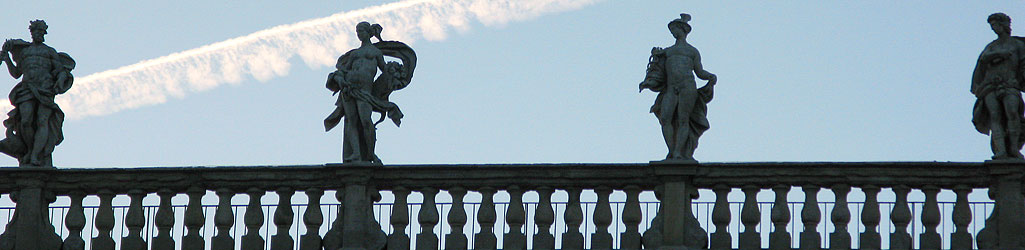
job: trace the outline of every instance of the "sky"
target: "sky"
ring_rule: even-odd
[[[719,76],[714,99],[707,107],[711,128],[702,137],[694,157],[703,162],[821,161],[984,161],[991,155],[987,136],[976,132],[970,121],[975,97],[969,93],[971,72],[982,48],[996,37],[985,21],[989,13],[1005,12],[1014,20],[1025,20],[1025,1],[799,1],[771,2],[558,0],[501,2],[448,0],[424,1],[312,1],[284,5],[279,1],[180,1],[17,1],[3,4],[7,12],[0,16],[0,37],[29,39],[28,20],[45,19],[49,25],[47,44],[76,58],[76,85],[58,100],[70,118],[64,124],[65,141],[55,149],[54,164],[60,168],[322,164],[341,162],[341,129],[324,132],[323,120],[334,108],[335,97],[323,84],[337,57],[357,45],[353,25],[364,18],[384,26],[383,39],[408,42],[418,54],[418,64],[411,85],[390,97],[405,113],[401,128],[387,122],[378,126],[377,154],[386,164],[640,162],[663,159],[666,152],[657,120],[647,111],[657,95],[651,91],[637,92],[652,47],[667,47],[674,42],[665,25],[682,12],[692,14],[690,43],[701,51],[704,68]],[[2,74],[0,89],[10,89],[19,81]],[[1,157],[0,166],[17,166],[15,158]],[[1013,35],[1022,36],[1020,21],[1012,21]]]

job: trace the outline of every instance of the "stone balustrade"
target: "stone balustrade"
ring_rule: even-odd
[[[88,249],[266,249],[342,249],[582,249],[701,248],[720,249],[824,249],[924,249],[1022,249],[1021,232],[1025,232],[1025,199],[1021,192],[1024,164],[908,162],[875,162],[871,163],[717,163],[695,164],[558,164],[365,166],[353,165],[88,169],[0,169],[0,193],[10,194],[18,207],[0,240],[1,249],[84,249],[87,235],[81,235],[87,221],[82,202],[87,196],[99,198],[98,210],[90,216],[96,231]],[[986,187],[996,206],[979,232],[968,231],[973,217],[968,204],[969,192]],[[59,196],[71,200],[64,221],[68,234],[61,240],[49,220],[45,207]],[[712,225],[700,225],[690,204],[701,190],[710,190],[716,202],[710,214]],[[121,222],[127,230],[115,240],[113,198],[121,196],[131,200]],[[743,193],[739,232],[734,231],[728,193],[738,189]],[[661,205],[653,218],[641,215],[640,195],[653,190]],[[880,192],[894,196],[892,209],[888,212],[893,232],[881,231]],[[372,204],[382,198],[382,193],[394,198],[390,215],[374,217]],[[940,191],[954,192],[955,202],[952,213],[942,214],[937,201]],[[854,222],[848,204],[853,189],[864,195],[864,205]],[[300,191],[310,202],[298,224],[291,197]],[[818,193],[826,190],[834,194],[833,208],[826,217],[819,207]],[[334,215],[320,209],[325,193],[332,193],[342,205]],[[588,217],[580,205],[583,190],[594,191],[597,203]],[[233,197],[245,194],[249,201],[240,222],[231,206]],[[142,201],[152,193],[159,197],[159,208],[149,221]],[[907,198],[912,191],[924,194],[924,205],[919,213],[913,214]],[[790,211],[788,195],[796,190],[805,194],[801,211]],[[271,192],[279,198],[272,213],[264,214],[261,197]],[[774,198],[770,211],[760,210],[758,193],[770,191]],[[171,198],[182,193],[188,197],[183,213],[175,214]],[[207,192],[215,192],[216,208],[212,214],[202,210]],[[481,198],[476,213],[465,210],[464,199],[472,194]],[[448,211],[439,211],[435,204],[443,191],[453,204]],[[409,200],[416,193],[423,199],[413,222]],[[948,220],[956,227],[953,233],[941,235],[936,228]],[[496,194],[509,195],[504,212],[494,205]],[[618,194],[626,197],[622,209],[612,209],[610,199]],[[558,213],[552,204],[554,196],[565,197],[566,206]],[[525,211],[524,195],[538,198],[533,211]],[[178,242],[171,236],[174,225],[183,225],[185,233]],[[913,238],[909,225],[919,221],[925,229]],[[144,237],[143,230],[150,221],[156,229],[155,237]],[[826,238],[818,230],[826,223],[832,231]],[[797,229],[800,224],[799,239],[792,239],[788,228]],[[277,228],[273,235],[260,233],[263,227]],[[771,225],[762,225],[762,214],[768,212]],[[608,230],[613,223],[625,225],[624,230]],[[213,237],[201,235],[209,227],[215,228]],[[288,233],[295,228],[306,229],[303,235]],[[773,229],[764,239],[761,228]],[[496,225],[500,211],[505,225]],[[589,220],[593,228],[581,228]],[[388,236],[381,226],[392,228]],[[566,230],[550,230],[557,224]],[[463,230],[468,224],[477,230]],[[406,230],[413,225],[421,230]],[[211,225],[205,216],[213,216]]]

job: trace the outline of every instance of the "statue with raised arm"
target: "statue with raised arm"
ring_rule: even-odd
[[[54,100],[56,95],[65,93],[72,86],[73,78],[71,71],[75,66],[75,62],[67,53],[59,52],[44,43],[44,39],[48,26],[43,20],[30,21],[29,29],[32,37],[31,43],[17,38],[5,41],[0,52],[0,60],[7,65],[7,69],[12,77],[22,79],[13,88],[9,95],[9,100],[14,107],[8,114],[8,118],[2,122],[6,129],[6,138],[0,141],[0,151],[18,159],[20,166],[31,166],[52,167],[52,154],[54,147],[63,141],[62,124],[65,116]]]
[[[397,105],[388,100],[390,93],[403,88],[409,85],[416,63],[416,55],[408,45],[397,41],[383,41],[380,36],[382,29],[380,25],[361,22],[356,25],[356,33],[361,43],[360,47],[347,52],[338,59],[335,71],[329,74],[326,87],[337,95],[336,108],[324,121],[325,129],[329,131],[340,123],[344,123],[343,148],[343,162],[348,163],[362,162],[380,164],[381,160],[375,155],[376,133],[376,125],[388,118],[398,126],[403,115]],[[373,112],[380,113],[380,119],[375,122],[371,117]],[[386,61],[385,56],[397,58],[400,62]],[[371,37],[375,37],[380,41],[372,44]],[[378,77],[378,68],[381,73]]]
[[[974,105],[972,121],[979,132],[991,136],[992,159],[997,160],[1022,159],[1021,149],[1025,141],[1025,121],[1023,117],[1024,107],[1021,92],[1025,90],[1025,38],[1011,36],[1010,17],[1003,13],[994,13],[988,17],[987,21],[992,29],[997,35],[997,39],[989,43],[980,55],[973,73],[971,92],[978,98]]]
[[[664,139],[668,148],[667,161],[695,161],[693,155],[698,143],[698,138],[710,127],[706,116],[707,104],[713,98],[713,87],[716,83],[717,76],[705,70],[701,63],[701,56],[696,48],[686,42],[686,38],[692,28],[688,23],[691,15],[681,14],[681,18],[670,21],[668,27],[675,40],[675,44],[669,47],[663,48],[656,47],[652,49],[645,77],[639,86],[640,90],[649,89],[658,93],[654,104],[649,111],[655,114],[661,126]],[[703,80],[707,80],[707,84],[698,89],[694,76]]]

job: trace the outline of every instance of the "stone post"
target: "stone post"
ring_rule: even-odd
[[[54,201],[56,197],[44,189],[44,182],[45,174],[35,173],[18,176],[17,185],[22,188],[11,194],[12,200],[16,202],[16,208],[12,219],[3,235],[0,235],[0,247],[11,247],[15,250],[56,250],[60,248],[62,242],[50,222],[47,209],[50,203]]]
[[[652,165],[654,172],[659,178],[663,192],[660,198],[661,204],[659,211],[662,221],[661,227],[662,243],[657,249],[708,249],[707,237],[696,221],[690,207],[691,201],[696,193],[691,183],[691,179],[696,172],[698,165],[689,163],[675,164],[656,163]]]
[[[1024,171],[1025,163],[1021,162],[996,163],[992,162],[987,162],[991,177],[996,184],[996,196],[995,198],[996,206],[1000,208],[996,213],[998,217],[997,238],[999,249],[1018,250],[1025,249],[1021,232],[1025,231],[1025,213],[1025,199],[1022,195],[1022,180]]]

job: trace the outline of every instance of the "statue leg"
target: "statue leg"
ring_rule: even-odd
[[[361,101],[357,103],[357,107],[359,114],[359,123],[362,130],[362,138],[364,147],[362,153],[362,160],[374,162],[379,161],[376,156],[375,152],[376,138],[376,130],[371,116],[372,112],[372,108],[369,103]]]
[[[19,164],[31,164],[31,149],[34,145],[35,131],[36,129],[34,116],[36,115],[37,104],[32,101],[21,102],[19,108],[19,125],[18,135],[22,140],[24,149],[23,154],[19,159]]]
[[[675,130],[673,126],[673,121],[672,117],[662,118],[663,117],[658,117],[661,127],[663,136],[668,149],[668,153],[667,154],[666,159],[670,159],[674,158],[675,146],[675,140],[674,138]]]
[[[53,111],[51,108],[44,106],[37,107],[37,112],[35,116],[35,126],[36,130],[29,154],[31,165],[42,166],[41,155],[43,151],[50,142],[49,137],[49,118]]]
[[[1020,152],[1021,148],[1021,122],[1020,117],[1023,111],[1018,108],[1022,105],[1021,97],[1017,95],[1012,95],[1004,95],[1002,99],[1003,103],[1006,125],[1006,131],[1008,154],[1009,157],[1018,158],[1023,158]]]
[[[663,96],[661,106],[661,110],[656,114],[661,124],[664,139],[666,142],[668,149],[667,159],[681,159],[678,148],[681,146],[679,138],[682,135],[677,132],[680,118],[677,114],[677,108],[679,100],[679,96],[673,93],[668,93]]]
[[[343,162],[360,161],[361,149],[359,140],[360,136],[359,123],[359,117],[354,98],[349,97],[345,97],[343,104],[345,114],[344,118],[344,130],[343,139],[344,147],[346,147],[347,154],[343,155]]]
[[[683,91],[679,100],[676,115],[676,146],[677,153],[680,158],[687,160],[693,160],[693,146],[689,142],[693,136],[691,127],[690,116],[697,100],[696,91]]]
[[[1003,120],[1004,115],[1001,103],[997,97],[998,93],[992,93],[985,96],[984,103],[989,114],[990,122],[991,147],[994,154],[993,159],[1004,158],[1008,156],[1005,139],[1006,134],[1004,128],[1005,124]]]

